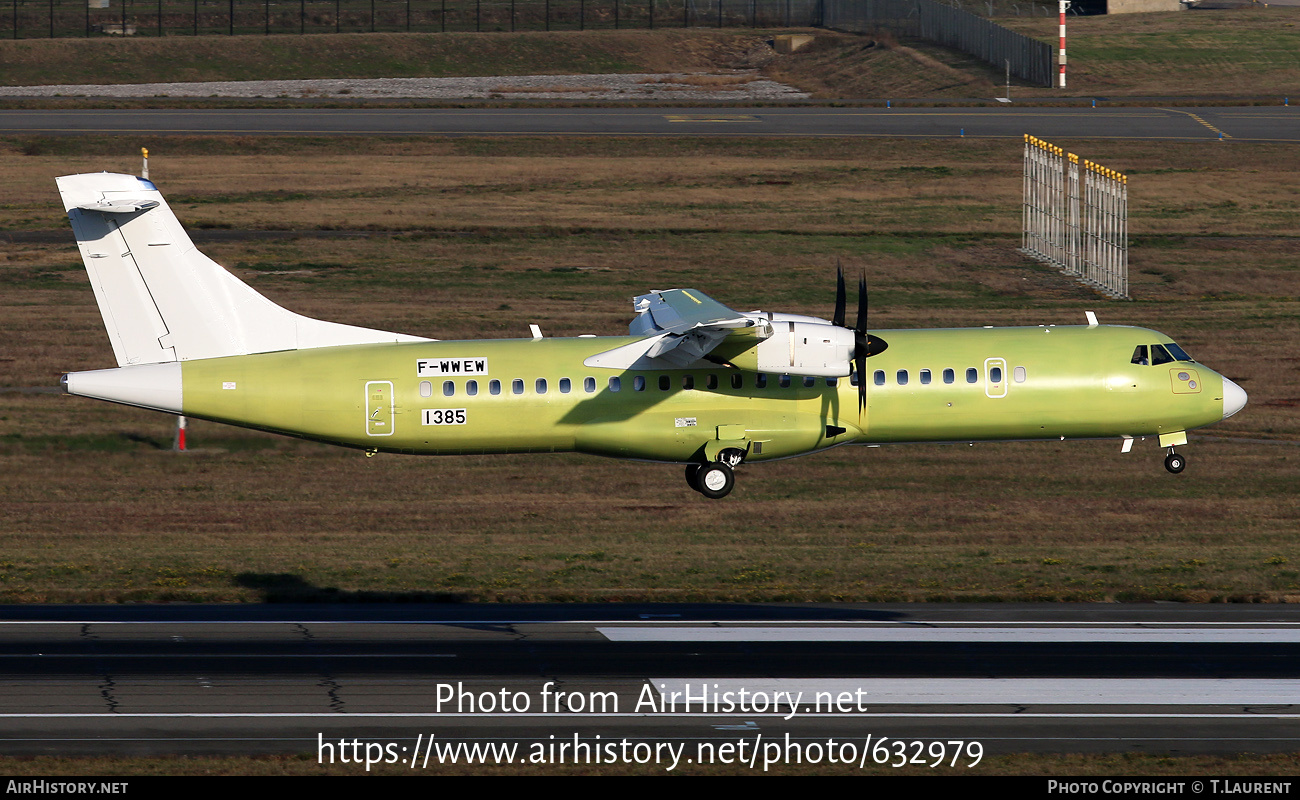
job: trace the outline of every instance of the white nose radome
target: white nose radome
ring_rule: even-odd
[[[1225,377],[1223,381],[1223,418],[1226,419],[1241,410],[1247,404],[1247,394],[1240,386]]]

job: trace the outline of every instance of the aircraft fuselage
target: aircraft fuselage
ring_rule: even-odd
[[[623,458],[689,462],[716,455],[709,445],[729,441],[747,450],[746,462],[788,457],[846,443],[973,441],[1168,435],[1217,422],[1224,416],[1224,378],[1197,362],[1181,361],[1151,366],[1130,361],[1137,346],[1168,343],[1170,338],[1151,330],[1116,325],[878,331],[890,348],[867,361],[867,405],[860,413],[855,380],[765,374],[702,362],[696,368],[675,370],[619,370],[585,367],[584,359],[638,337],[602,337],[453,341],[358,345],[215,358],[124,370],[175,368],[181,386],[168,388],[165,400],[106,398],[232,424],[377,451],[422,454],[448,454],[576,451]]]

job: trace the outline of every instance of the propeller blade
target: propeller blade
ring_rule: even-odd
[[[835,309],[833,320],[834,325],[845,328],[846,294],[844,276],[841,264],[837,257],[837,289]]]
[[[855,338],[854,361],[858,376],[859,412],[866,409],[866,360],[869,355],[870,338],[867,332],[868,308],[868,297],[865,279],[865,271],[860,275],[859,290],[859,303],[857,321],[855,327]]]
[[[857,372],[858,382],[859,410],[860,414],[866,407],[866,386],[867,380],[866,375],[867,343],[864,335],[858,334],[861,338],[855,349],[854,365]]]
[[[868,306],[868,300],[867,289],[865,279],[865,272],[860,276],[859,289],[859,300],[857,321],[854,330],[861,334],[865,334],[867,330]]]

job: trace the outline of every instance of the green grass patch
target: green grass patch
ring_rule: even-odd
[[[1253,8],[1197,10],[1186,13],[1158,13],[1090,16],[1070,19],[1067,24],[1070,94],[1181,96],[1241,95],[1282,97],[1294,93],[1300,69],[1300,8],[1259,4]],[[1049,18],[999,17],[996,22],[1056,46],[1058,35],[1055,15]]]

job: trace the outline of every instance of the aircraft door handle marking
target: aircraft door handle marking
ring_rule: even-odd
[[[371,436],[391,436],[394,430],[393,421],[394,410],[393,405],[393,387],[391,381],[371,381],[365,385],[366,408],[373,409],[366,414],[366,424],[367,434]]]

